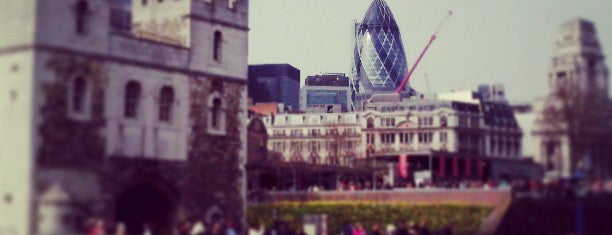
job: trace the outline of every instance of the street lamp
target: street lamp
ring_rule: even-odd
[[[589,187],[587,182],[585,179],[585,172],[581,169],[577,169],[574,174],[575,186],[574,191],[576,199],[576,235],[584,235],[584,200],[589,191]]]

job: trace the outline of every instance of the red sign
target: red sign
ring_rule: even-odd
[[[470,176],[471,174],[471,158],[466,158],[465,161],[465,174],[466,176]]]
[[[402,178],[406,178],[408,175],[408,156],[404,154],[400,154],[402,155],[399,155],[399,161],[398,168],[399,174]]]
[[[445,159],[444,157],[440,157],[439,160],[439,175],[440,177],[444,177],[445,175]]]
[[[459,157],[455,156],[453,158],[453,167],[452,165],[453,172],[453,176],[456,177],[459,175],[459,169],[458,158]]]
[[[484,166],[485,164],[483,160],[478,160],[478,176],[481,176],[481,178],[484,174]]]

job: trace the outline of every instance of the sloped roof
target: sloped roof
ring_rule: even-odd
[[[249,111],[262,115],[269,115],[276,114],[278,111],[278,104],[276,103],[258,103],[254,105],[252,105],[248,107]]]

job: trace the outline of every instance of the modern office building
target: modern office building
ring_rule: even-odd
[[[404,77],[408,72],[408,68],[399,28],[389,7],[384,0],[374,0],[371,4],[364,17],[363,21],[354,25],[354,47],[352,65],[352,81],[354,89],[353,98],[357,107],[361,107],[361,103],[371,97],[372,93],[384,93],[395,92]],[[411,89],[407,83],[405,89],[406,93],[410,93]]]
[[[482,100],[493,101],[505,101],[505,90],[503,84],[495,84],[491,85],[487,84],[483,84],[478,86],[478,91],[481,96]]]
[[[329,73],[319,75],[309,76],[306,78],[304,87],[300,91],[300,110],[308,112],[346,112],[352,110],[351,90],[350,85],[350,80],[344,73]]]
[[[261,64],[259,65],[249,65],[248,76],[249,81],[248,86],[249,97],[253,99],[253,103],[283,103],[288,110],[297,110],[299,107],[300,73],[298,69],[288,64]]]

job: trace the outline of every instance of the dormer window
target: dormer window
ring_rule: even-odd
[[[85,0],[79,0],[76,5],[75,12],[75,30],[77,34],[82,35],[86,33],[87,16],[89,9],[89,5],[87,1]]]

